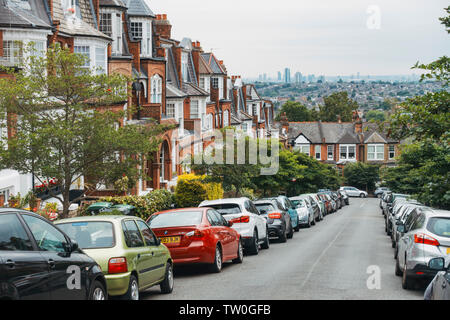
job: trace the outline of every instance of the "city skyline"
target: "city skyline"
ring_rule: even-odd
[[[172,38],[179,39],[187,37],[200,41],[204,50],[214,52],[225,64],[230,73],[255,78],[262,73],[275,74],[287,65],[293,70],[298,70],[305,74],[321,74],[336,75],[356,73],[378,75],[411,73],[411,67],[418,61],[425,63],[433,61],[436,57],[448,54],[450,47],[445,29],[438,19],[446,14],[443,8],[448,5],[447,1],[437,0],[431,3],[424,0],[413,0],[407,5],[381,0],[377,2],[374,10],[371,1],[349,0],[340,2],[325,0],[319,3],[303,2],[295,2],[283,0],[275,6],[267,0],[239,2],[234,0],[220,3],[220,15],[216,14],[218,2],[202,0],[195,0],[193,6],[184,6],[182,0],[173,0],[169,2],[161,0],[147,0],[150,7],[155,13],[166,13],[169,19],[174,25]],[[371,25],[372,19],[378,15],[379,22]],[[241,32],[242,28],[246,29],[245,34]]]

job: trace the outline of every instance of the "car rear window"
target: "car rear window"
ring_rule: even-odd
[[[200,224],[203,216],[203,211],[171,211],[173,212],[168,212],[155,215],[152,216],[148,223],[151,228],[177,227],[188,226],[195,226]]]
[[[270,212],[275,211],[275,208],[272,204],[268,203],[255,203],[256,208],[260,211],[263,210],[267,212]]]
[[[62,223],[57,225],[60,229],[66,233],[69,237],[77,242],[79,247],[83,249],[108,248],[113,247],[115,243],[114,238],[115,240],[113,226],[112,222],[100,221],[78,221],[80,222]]]
[[[300,200],[291,200],[292,203],[297,207],[305,207],[306,205],[304,200],[302,199],[298,199]]]
[[[209,205],[207,206],[213,208],[217,211],[222,215],[234,214],[238,214],[241,213],[241,210],[239,205],[237,204],[233,204],[230,203],[226,204],[221,204]]]
[[[436,217],[434,217],[429,220],[427,227],[427,230],[437,235],[442,237],[446,237],[450,238],[450,218]]]

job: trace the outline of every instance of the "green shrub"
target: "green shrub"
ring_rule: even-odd
[[[181,208],[186,207],[197,207],[202,201],[207,199],[207,191],[205,185],[199,180],[179,180],[175,192],[175,199],[177,207]]]

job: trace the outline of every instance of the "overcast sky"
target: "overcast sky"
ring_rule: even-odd
[[[245,77],[256,77],[264,72],[271,76],[287,67],[291,67],[291,75],[300,70],[301,74],[332,75],[366,74],[377,75],[419,73],[409,68],[417,61],[430,62],[442,55],[450,55],[450,37],[438,19],[446,14],[443,8],[450,4],[447,0],[275,0],[146,0],[154,14],[167,14],[172,26],[172,38],[179,40],[185,37],[200,41],[203,49],[207,51],[212,50],[219,59],[224,61],[230,75],[241,75]]]

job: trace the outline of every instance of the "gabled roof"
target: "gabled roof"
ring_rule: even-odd
[[[209,93],[206,91],[191,83],[187,83],[183,82],[183,84],[182,91],[188,95],[189,96],[209,96]]]
[[[202,53],[201,55],[204,59],[205,61],[210,67],[214,74],[226,75],[226,72],[219,63],[217,59],[215,57],[213,53]]]
[[[199,60],[199,73],[202,74],[213,74],[213,72],[211,68],[207,63],[202,55],[200,55]]]
[[[144,0],[124,0],[125,6],[128,8],[127,13],[128,16],[135,16],[148,17],[155,18],[155,15],[147,5]]]
[[[166,97],[167,99],[174,98],[183,98],[187,96],[184,92],[180,90],[176,87],[169,83],[167,83],[166,86]]]
[[[0,0],[0,26],[11,27],[31,28],[38,29],[51,29],[52,24],[46,10],[44,1],[38,0]]]

